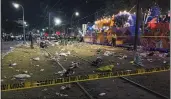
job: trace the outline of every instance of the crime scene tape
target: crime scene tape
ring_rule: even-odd
[[[54,79],[50,79],[42,81],[25,82],[20,83],[6,84],[2,84],[1,86],[1,90],[2,92],[15,90],[19,90],[33,88],[49,86],[63,84],[76,82],[87,81],[102,79],[109,78],[114,78],[126,76],[140,75],[153,73],[160,72],[168,71],[170,70],[170,66],[161,67],[145,69],[130,70],[124,71],[110,72],[106,72],[94,74],[90,74],[84,75],[73,76],[61,78]]]

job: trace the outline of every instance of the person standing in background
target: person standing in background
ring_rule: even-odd
[[[116,34],[112,34],[112,46],[115,47],[116,47],[116,43],[117,35]]]
[[[30,34],[31,46],[30,44],[31,49],[35,48],[33,46],[33,35],[31,31]]]

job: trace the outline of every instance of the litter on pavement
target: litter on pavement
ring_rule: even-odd
[[[164,64],[168,63],[166,62],[168,61],[163,61]]]
[[[63,71],[58,71],[58,74],[62,74],[66,72],[66,70],[61,70]]]
[[[35,58],[33,58],[33,60],[38,61],[41,59],[38,57]]]
[[[113,55],[113,52],[107,51],[105,51],[104,56],[109,56]]]
[[[106,93],[101,93],[98,95],[102,96],[106,95]]]
[[[140,56],[145,57],[147,57],[147,53],[140,53]]]
[[[19,75],[14,75],[15,78],[21,79],[26,78],[30,78],[31,76],[27,74],[17,74]]]
[[[63,56],[67,56],[67,53],[61,53],[58,55]]]
[[[62,96],[67,97],[68,95],[67,94],[63,94],[56,92],[55,94],[58,96]]]
[[[28,72],[29,71],[24,71],[22,72],[27,74]]]
[[[14,64],[9,64],[9,66],[16,66],[18,64],[16,63],[12,63]]]
[[[79,63],[77,62],[72,62],[71,66],[69,67],[72,68],[78,68],[79,67]]]
[[[44,69],[39,70],[42,71],[44,71]]]
[[[60,86],[62,87],[59,89],[64,90],[67,88],[65,86]]]
[[[39,67],[39,65],[34,65],[37,67]]]
[[[8,77],[4,76],[5,79]]]
[[[127,55],[123,55],[123,57],[121,58],[126,59],[127,57]]]
[[[19,70],[15,70],[18,72],[19,72]]]
[[[152,59],[146,59],[150,62],[153,62]]]
[[[47,88],[45,88],[41,91],[47,91]]]

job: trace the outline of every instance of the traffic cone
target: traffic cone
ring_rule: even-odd
[[[136,53],[134,57],[134,64],[138,65],[139,66],[143,66],[141,56],[140,57],[139,53]]]

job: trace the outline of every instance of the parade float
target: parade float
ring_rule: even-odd
[[[85,42],[89,42],[97,44],[100,44],[111,45],[111,42],[112,34],[116,34],[117,35],[117,39],[116,44],[119,45],[124,45],[128,44],[133,45],[134,41],[135,30],[136,20],[136,14],[125,11],[122,11],[117,14],[111,16],[101,18],[96,20],[93,25],[88,25],[87,32],[85,36],[84,35],[84,40]],[[148,12],[144,14],[144,18],[143,19],[138,26],[139,26],[138,35],[138,45],[140,45],[144,47],[145,48],[149,48],[154,49],[158,48],[169,49],[170,45],[169,33],[170,31],[169,25],[170,19],[170,15],[168,11],[168,15],[161,15],[160,9],[159,7],[155,5],[150,8]]]

